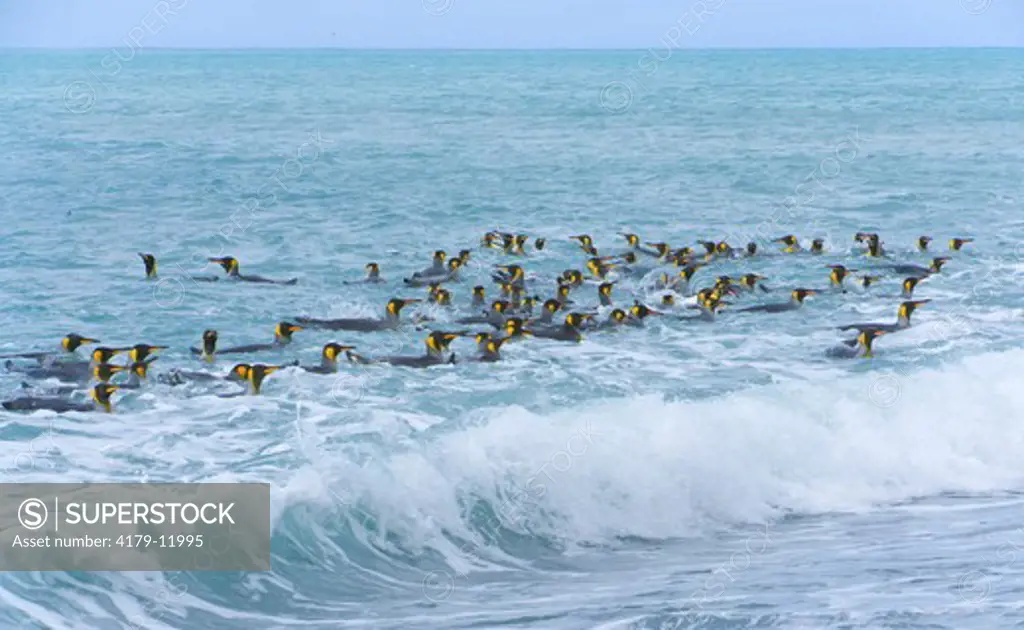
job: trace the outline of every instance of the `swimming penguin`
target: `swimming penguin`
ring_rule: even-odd
[[[745,257],[752,257],[757,255],[758,251],[758,246],[756,242],[751,241],[746,245],[745,250],[745,254],[744,252]]]
[[[234,280],[254,283],[288,285],[293,285],[297,284],[297,278],[293,278],[288,280],[276,280],[254,275],[242,275],[240,272],[240,266],[238,260],[232,257],[212,257],[207,260],[220,264],[228,274],[228,277]]]
[[[637,265],[637,255],[633,252],[627,252],[620,257],[618,271],[620,275],[632,277],[642,277],[653,271],[654,267]]]
[[[152,280],[158,278],[158,265],[155,256],[149,253],[138,252],[138,253],[144,264],[146,278]],[[215,276],[197,276],[187,275],[186,278],[194,282],[215,282],[220,280]]]
[[[802,251],[802,249],[796,236],[792,235],[787,235],[773,240],[773,242],[780,243],[786,246],[782,251],[786,253],[794,253]]]
[[[442,265],[441,271],[434,273],[423,273],[402,280],[406,285],[412,287],[421,287],[436,283],[453,282],[459,281],[459,273],[462,264],[460,259],[454,257],[446,265]]]
[[[917,241],[917,247],[919,251],[924,252],[928,251],[929,244],[933,239],[929,236],[920,236]]]
[[[251,366],[246,363],[238,363],[225,375],[214,374],[207,372],[189,371],[176,368],[157,376],[157,381],[163,384],[175,386],[193,382],[207,383],[212,382],[230,382],[238,384],[247,382]]]
[[[580,313],[573,312],[567,314],[563,324],[556,327],[537,328],[527,332],[538,338],[575,342],[580,342],[584,339],[580,329],[588,316]]]
[[[948,246],[951,251],[960,251],[965,244],[972,243],[974,239],[968,238],[953,238],[949,240]]]
[[[698,300],[697,307],[700,311],[699,315],[683,316],[678,317],[679,321],[690,322],[704,321],[711,322],[715,321],[718,312],[725,307],[728,303],[722,300],[719,295],[714,294],[702,299]]]
[[[101,364],[107,364],[111,358],[126,351],[125,348],[98,347],[91,350],[91,361],[64,361],[54,362],[37,367],[25,368],[16,366],[8,361],[6,365],[8,370],[18,372],[32,378],[43,379],[51,378],[68,383],[88,383],[94,376],[94,367]]]
[[[887,334],[885,330],[871,329],[867,329],[859,334],[852,344],[846,344],[831,348],[826,351],[826,356],[830,358],[841,358],[845,359],[860,358],[869,358],[873,357],[873,341],[880,336]]]
[[[400,326],[400,311],[409,304],[421,302],[421,299],[396,299],[389,300],[385,309],[385,317],[381,319],[357,318],[325,319],[319,319],[304,317],[298,317],[294,320],[303,326],[311,329],[342,330],[360,332],[371,332],[389,330],[394,330]]]
[[[824,239],[818,238],[812,240],[810,251],[813,254],[820,254],[824,253]]]
[[[506,254],[517,255],[526,255],[525,247],[529,239],[528,235],[520,234],[513,237],[513,238],[505,243],[504,251]]]
[[[275,326],[274,333],[274,341],[271,343],[243,345],[218,350],[217,354],[221,355],[260,352],[280,349],[291,343],[293,333],[299,331],[304,330],[304,326],[293,324],[286,321],[282,321]]]
[[[203,360],[207,362],[211,362],[215,361],[217,341],[218,341],[218,334],[216,330],[206,329],[202,336],[202,348],[198,349],[193,347],[189,349],[193,355],[197,355]]]
[[[934,274],[940,273],[943,266],[950,259],[947,257],[935,257],[929,267],[924,267],[916,265],[902,264],[888,266],[897,274],[922,278]]]
[[[662,316],[664,313],[651,309],[638,301],[634,301],[634,304],[630,307],[627,319],[624,324],[632,326],[643,326],[646,318],[652,315]]]
[[[774,313],[784,312],[799,309],[807,296],[817,294],[816,290],[798,288],[792,291],[790,301],[782,303],[777,303],[754,306],[738,309],[734,312],[751,312]]]
[[[497,329],[501,329],[504,325],[510,305],[509,301],[503,300],[496,300],[491,303],[490,310],[479,316],[466,317],[457,319],[455,323],[466,324],[489,324]]]
[[[11,411],[29,411],[46,410],[61,413],[77,411],[82,412],[99,410],[107,412],[111,412],[111,394],[120,387],[106,383],[99,383],[90,390],[92,403],[88,404],[75,402],[67,399],[55,397],[20,397],[0,403],[4,409]]]
[[[829,276],[830,283],[834,287],[840,289],[845,293],[845,288],[843,284],[844,280],[853,272],[859,271],[858,269],[848,268],[840,264],[835,264],[833,265],[828,265],[825,267],[831,269]]]
[[[32,359],[36,360],[40,365],[45,365],[57,360],[74,360],[78,358],[76,352],[80,347],[91,344],[100,343],[101,340],[84,337],[75,333],[70,333],[61,340],[60,352],[46,351],[41,351],[17,353],[0,355],[0,359],[13,359],[17,358]]]
[[[455,339],[465,335],[461,332],[452,332],[434,331],[429,334],[425,340],[427,350],[425,355],[417,356],[393,356],[374,359],[374,363],[384,363],[396,366],[422,368],[457,362],[455,354],[448,355],[450,343]]]
[[[906,301],[900,304],[897,311],[897,321],[891,324],[877,323],[869,323],[845,325],[837,328],[842,331],[855,330],[862,332],[866,330],[880,330],[889,333],[897,332],[911,327],[911,317],[913,312],[919,307],[931,301],[929,298],[922,300],[914,300]],[[846,345],[852,345],[848,341]]]
[[[327,374],[336,373],[338,369],[337,361],[344,351],[356,350],[354,346],[342,345],[335,342],[329,342],[323,346],[321,357],[321,364],[316,366],[300,366],[304,371],[319,374]]]
[[[363,280],[357,281],[346,281],[341,284],[345,285],[366,284],[378,284],[386,282],[380,275],[380,268],[378,263],[374,262],[370,262],[365,265],[366,276]]]
[[[576,235],[569,236],[569,239],[578,241],[581,249],[590,256],[598,256],[598,251],[594,246],[592,238],[586,234],[582,234]]]
[[[604,282],[598,286],[598,291],[599,302],[601,306],[613,306],[611,295],[612,290],[616,282]]]
[[[443,250],[436,250],[433,255],[431,266],[413,273],[411,277],[415,279],[421,276],[435,276],[445,274],[447,270],[445,263],[447,259],[447,253]]]
[[[650,247],[654,247],[653,251],[642,248],[638,248],[637,251],[656,257],[659,261],[666,262],[671,252],[671,248],[668,243],[660,242],[655,243],[645,243]]]

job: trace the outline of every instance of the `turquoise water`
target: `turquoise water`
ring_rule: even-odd
[[[548,247],[522,260],[542,298],[553,294],[554,276],[586,259],[567,236],[589,232],[603,255],[625,251],[621,230],[680,247],[703,239],[762,244],[788,233],[827,240],[825,255],[775,255],[720,263],[697,276],[702,287],[721,274],[762,273],[775,293],[735,299],[734,307],[784,299],[792,287],[825,288],[829,263],[871,269],[851,237],[860,230],[880,232],[893,262],[928,263],[913,243],[923,233],[952,261],[914,293],[932,301],[915,313],[913,329],[878,340],[873,361],[829,360],[841,323],[894,320],[899,286],[893,275],[864,292],[822,293],[795,312],[767,316],[724,311],[716,322],[690,326],[653,316],[643,329],[588,333],[579,346],[539,340],[506,345],[500,364],[459,364],[425,370],[345,366],[336,377],[285,371],[270,376],[260,397],[221,399],[199,388],[158,385],[116,395],[114,414],[0,414],[5,481],[259,481],[272,483],[274,572],[262,574],[11,573],[0,576],[0,626],[52,628],[371,628],[1008,627],[1020,623],[1022,464],[1021,397],[1021,179],[1024,155],[1024,56],[1018,51],[471,53],[168,52],[167,51],[4,52],[0,244],[0,353],[50,347],[71,330],[114,344],[169,344],[152,372],[199,365],[187,354],[206,328],[217,328],[223,346],[269,341],[276,321],[294,317],[377,316],[389,297],[425,297],[426,290],[400,287],[400,278],[428,265],[434,249],[474,249],[464,282],[452,285],[455,309],[418,308],[445,323],[469,311],[469,289],[508,257],[478,248],[482,233],[497,228],[547,238]],[[421,353],[424,331],[407,328],[387,335],[298,331],[290,348],[258,359],[314,363],[327,340],[355,344],[366,355]],[[221,274],[206,257],[233,254],[247,273],[299,280],[297,285],[194,284],[185,276]],[[624,278],[613,291],[618,305],[662,295]],[[351,285],[369,260],[379,261],[387,285]],[[157,255],[162,280],[145,281],[139,251]],[[0,371],[0,395],[17,395],[24,378]],[[597,304],[593,284],[572,294],[585,307]],[[976,239],[959,253],[944,251],[954,235]],[[461,358],[474,354],[470,341],[452,345]]]

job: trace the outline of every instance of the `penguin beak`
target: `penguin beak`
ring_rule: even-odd
[[[919,307],[930,302],[932,300],[930,299],[925,299],[921,300],[913,301],[912,303],[915,307]]]

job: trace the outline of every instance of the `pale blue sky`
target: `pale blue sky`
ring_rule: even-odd
[[[643,48],[656,45],[675,25],[680,47],[1024,46],[1024,0],[452,0],[0,0],[0,47],[115,47],[135,38],[138,47],[309,47],[330,46],[354,48]]]

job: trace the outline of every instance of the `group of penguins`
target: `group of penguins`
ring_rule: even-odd
[[[578,344],[587,332],[642,327],[650,316],[689,322],[714,322],[721,310],[741,296],[772,292],[761,274],[721,275],[702,288],[694,288],[700,272],[720,261],[778,255],[820,255],[826,252],[824,239],[814,239],[806,249],[793,234],[774,239],[782,251],[764,253],[755,241],[736,249],[726,242],[697,241],[698,247],[671,248],[667,243],[642,241],[635,233],[620,233],[626,242],[624,251],[601,256],[589,234],[569,236],[585,254],[584,270],[566,269],[555,279],[553,296],[541,302],[537,286],[550,281],[528,272],[518,261],[495,265],[490,279],[498,286],[499,297],[487,303],[485,285],[473,286],[469,314],[451,319],[455,324],[487,326],[489,331],[432,330],[426,335],[423,355],[367,357],[355,352],[356,346],[332,341],[323,346],[320,365],[237,363],[226,373],[176,369],[157,375],[157,381],[171,386],[187,383],[228,384],[229,391],[216,395],[225,397],[259,394],[266,376],[289,366],[319,375],[338,372],[340,361],[361,365],[382,364],[420,368],[466,361],[499,362],[503,344],[531,337]],[[25,395],[0,403],[7,411],[112,411],[111,396],[116,390],[141,388],[147,379],[150,365],[167,346],[140,344],[129,347],[95,346],[85,360],[76,351],[101,342],[71,332],[56,352],[38,351],[0,355],[7,370],[37,381],[57,380],[61,385],[49,387],[45,396]],[[405,306],[424,301],[454,310],[452,292],[444,286],[460,283],[473,251],[465,249],[450,259],[444,250],[434,251],[432,265],[401,280],[401,288],[427,288],[426,298],[390,298],[380,318],[318,319],[304,316],[277,323],[271,343],[219,348],[217,330],[205,330],[200,348],[189,348],[197,359],[213,364],[218,357],[278,350],[290,344],[296,332],[306,329],[367,333],[393,331],[411,324],[419,330],[437,321],[423,313],[404,320],[400,317]],[[913,311],[930,300],[913,300],[914,288],[923,280],[940,272],[950,256],[934,256],[928,266],[886,263],[889,258],[877,233],[859,232],[853,237],[865,256],[879,261],[869,267],[874,275],[837,264],[827,265],[831,290],[845,292],[848,280],[868,289],[887,273],[902,277],[902,291],[895,322],[850,324],[839,328],[857,335],[825,353],[832,358],[872,357],[875,338],[909,328]],[[485,233],[479,247],[521,260],[545,249],[547,240],[498,230]],[[740,313],[780,313],[799,309],[815,289],[792,288],[788,300],[728,309]],[[616,306],[612,290],[623,279],[643,289],[661,292],[661,302],[655,309],[636,298],[626,309]],[[227,281],[295,285],[298,279],[279,280],[241,273],[238,259],[231,257],[209,258],[223,268]],[[472,337],[477,355],[459,360],[449,347],[457,339]],[[364,279],[344,284],[387,284],[377,263],[369,262]],[[158,262],[152,254],[140,253],[148,280],[158,280]],[[596,287],[596,307],[580,304],[586,286]],[[950,252],[959,251],[973,239],[953,238],[947,242]],[[915,244],[919,251],[928,252],[932,238],[922,235]],[[72,397],[87,388],[92,400],[80,403]],[[217,282],[219,276],[190,276],[196,282]],[[109,362],[117,355],[128,356],[124,366]]]

